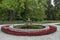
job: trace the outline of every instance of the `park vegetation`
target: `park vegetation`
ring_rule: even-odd
[[[0,0],[0,20],[5,21],[11,21],[18,20],[16,21],[21,20],[25,21],[29,18],[31,18],[29,19],[33,21],[37,21],[50,20],[60,20],[60,0],[54,0],[54,2],[55,6],[54,7],[51,3],[51,0]]]

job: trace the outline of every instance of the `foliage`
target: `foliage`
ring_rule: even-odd
[[[30,20],[37,20],[35,21],[40,20],[44,20],[42,19],[46,18],[45,12],[47,8],[48,4],[47,6],[46,0],[26,0],[25,4],[24,8],[25,6],[25,9],[23,13],[24,14],[26,15],[23,15],[25,19],[30,18],[32,19]]]
[[[55,0],[55,6],[56,14],[56,18],[60,20],[60,0]]]
[[[49,20],[60,20],[60,0],[54,0],[55,6],[52,6],[51,4],[51,0],[0,0],[0,20],[12,20],[10,21],[15,20],[27,20],[29,18],[33,21],[38,21],[46,19]]]
[[[4,11],[2,15],[4,15],[3,17],[5,18],[5,16],[7,17],[6,15],[8,15],[8,19],[11,20],[15,18],[15,16],[19,16],[20,17],[20,13],[23,11],[24,8],[23,6],[23,1],[20,1],[20,0],[2,0],[2,3],[0,4],[1,6],[0,7],[3,8],[3,9],[0,10]],[[6,14],[4,15],[4,13]],[[22,2],[22,3],[21,3]],[[5,9],[5,10],[4,9]]]

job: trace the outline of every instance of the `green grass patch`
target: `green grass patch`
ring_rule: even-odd
[[[19,26],[14,26],[14,28],[21,29],[42,29],[46,27],[39,25],[23,25],[25,26],[17,25]]]
[[[55,24],[58,25],[60,26],[60,24]]]
[[[3,21],[1,22],[0,23],[1,24],[18,24],[23,23],[25,22],[19,21]]]
[[[16,24],[25,23],[27,22],[17,21],[0,21],[0,24]],[[45,20],[43,21],[39,21],[35,22],[37,21],[33,22],[31,23],[38,23],[42,24],[47,23],[55,23],[60,22],[60,21],[50,20]]]

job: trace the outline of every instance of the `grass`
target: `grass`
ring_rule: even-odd
[[[3,21],[1,22],[0,23],[1,24],[18,24],[23,22],[17,21]]]
[[[17,24],[24,23],[26,22],[14,21],[3,21],[1,22],[0,20],[0,24]],[[32,22],[34,23],[38,23],[42,24],[47,23],[53,23],[60,22],[59,20],[55,21],[56,20],[44,20],[44,21]]]
[[[60,24],[55,24],[58,25],[60,26]]]
[[[14,26],[14,28],[21,29],[42,29],[46,27],[39,25],[23,25],[25,26],[17,25],[19,26]]]

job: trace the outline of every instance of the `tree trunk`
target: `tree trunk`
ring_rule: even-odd
[[[8,20],[11,21],[13,20],[13,11],[12,10],[8,10]]]

